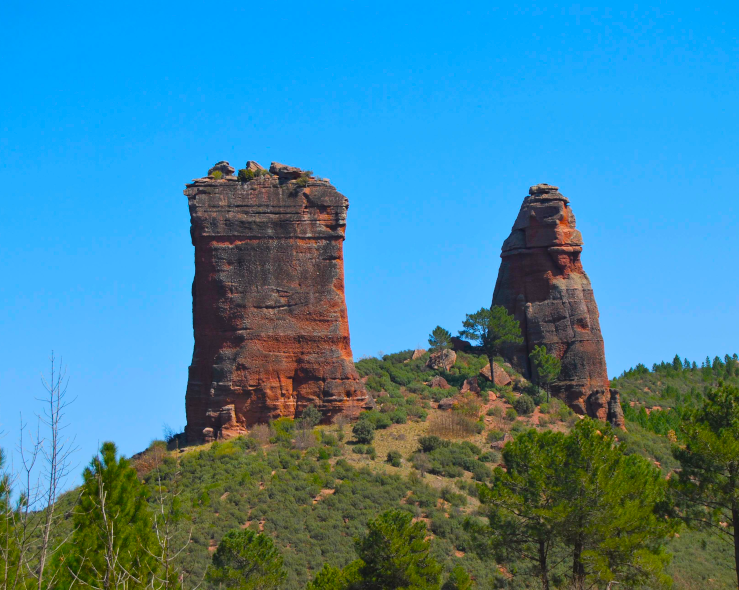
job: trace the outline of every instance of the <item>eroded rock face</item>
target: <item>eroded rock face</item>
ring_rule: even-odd
[[[531,378],[532,374],[529,353],[536,345],[546,345],[548,351],[562,360],[562,369],[558,380],[551,385],[552,392],[577,413],[608,421],[621,428],[624,424],[618,392],[609,388],[603,341],[599,324],[599,315],[590,281],[583,269],[580,258],[583,242],[567,198],[560,194],[556,186],[541,184],[530,187],[529,196],[525,198],[510,235],[503,244],[500,267],[493,298],[493,305],[502,305],[520,322],[524,343],[509,348],[507,356],[524,376]]]
[[[186,396],[187,440],[227,437],[243,432],[249,425],[284,416],[298,416],[310,403],[318,407],[327,422],[340,411],[356,415],[367,402],[367,393],[355,369],[352,358],[344,293],[343,248],[348,200],[326,181],[309,179],[304,187],[293,180],[302,176],[299,169],[272,164],[278,174],[261,176],[242,184],[235,176],[195,179],[186,189],[191,217],[191,235],[195,251],[195,276],[193,284],[193,319],[195,343]],[[234,170],[225,162],[219,162],[214,168]]]

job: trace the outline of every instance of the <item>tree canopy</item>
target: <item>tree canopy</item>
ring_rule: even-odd
[[[222,539],[213,555],[212,564],[207,573],[207,580],[212,584],[231,590],[268,590],[280,588],[287,574],[283,566],[283,559],[270,537],[262,533],[257,534],[251,529],[240,530],[236,529],[228,532]]]
[[[95,588],[113,588],[124,587],[128,589],[144,588],[150,585],[157,567],[156,554],[158,546],[153,530],[152,520],[146,500],[146,491],[127,459],[117,457],[117,449],[114,443],[106,441],[83,473],[84,481],[80,497],[73,513],[74,531],[70,540],[58,555],[62,586],[67,587],[78,584]]]
[[[437,325],[429,336],[428,343],[432,350],[436,351],[450,348],[451,344],[451,333],[442,327]]]
[[[686,413],[681,428],[685,445],[674,447],[673,454],[680,462],[682,469],[671,478],[671,483],[681,515],[690,526],[710,530],[733,543],[738,586],[739,582],[739,540],[736,535],[739,522],[739,388],[720,382],[717,388],[708,390],[702,407]]]
[[[491,371],[491,379],[494,385],[495,374],[493,365],[494,357],[503,353],[504,347],[513,344],[519,344],[523,342],[519,322],[513,318],[503,306],[494,306],[490,308],[483,308],[471,314],[467,314],[463,324],[463,329],[459,331],[459,336],[477,342],[489,359]]]
[[[538,386],[545,389],[547,396],[547,401],[549,401],[549,387],[552,381],[558,377],[561,371],[561,361],[556,356],[549,354],[545,345],[535,346],[529,356],[532,363],[533,372]]]
[[[662,547],[667,536],[675,528],[675,522],[664,518],[661,512],[666,495],[666,483],[660,472],[645,459],[635,455],[626,455],[608,425],[585,419],[576,424],[570,433],[528,431],[506,445],[503,451],[505,469],[497,468],[491,486],[480,486],[480,500],[487,508],[488,526],[480,531],[488,547],[503,560],[517,556],[530,564],[530,574],[537,576],[546,590],[555,581],[568,578],[573,588],[580,589],[596,584],[616,583],[631,585],[648,584],[652,587],[667,585],[670,579],[662,572],[669,560]]]

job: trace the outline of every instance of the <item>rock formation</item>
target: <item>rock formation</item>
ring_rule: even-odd
[[[513,381],[510,377],[497,363],[493,363],[495,379],[495,384],[500,386],[504,386],[508,385]],[[479,371],[479,375],[483,377],[488,381],[491,381],[491,376],[490,365],[489,363]]]
[[[249,425],[284,416],[294,417],[312,403],[323,413],[326,422],[339,413],[357,414],[369,398],[353,364],[344,291],[343,248],[348,202],[328,181],[314,178],[300,169],[273,163],[269,174],[252,161],[247,169],[258,174],[243,175],[240,182],[228,162],[219,162],[209,172],[209,177],[194,180],[184,192],[189,202],[192,242],[195,248],[195,276],[193,284],[193,321],[195,344],[186,393],[187,440],[198,440],[234,436]]]
[[[456,361],[457,353],[450,349],[443,349],[439,351],[431,353],[425,366],[435,370],[439,370],[450,371]]]
[[[619,428],[624,426],[618,391],[609,389],[603,341],[599,324],[599,315],[590,281],[583,269],[580,258],[583,243],[567,198],[558,192],[558,187],[542,184],[532,187],[524,200],[510,235],[503,244],[500,267],[492,303],[504,306],[520,323],[524,340],[523,344],[510,347],[506,356],[524,376],[531,378],[532,373],[529,354],[536,345],[546,345],[548,352],[561,359],[562,369],[559,377],[551,386],[552,393],[567,403],[576,413],[608,421]]]

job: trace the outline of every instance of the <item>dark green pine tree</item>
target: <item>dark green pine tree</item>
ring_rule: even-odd
[[[529,355],[532,363],[533,372],[535,376],[538,386],[545,389],[547,402],[549,402],[549,389],[551,382],[555,380],[559,375],[561,371],[561,361],[556,356],[548,354],[546,347],[542,346],[535,346],[533,350]]]
[[[262,533],[258,534],[249,529],[243,530],[235,529],[228,532],[221,540],[212,558],[212,564],[208,569],[206,578],[215,587],[231,590],[277,590],[283,586],[287,573],[283,566],[283,559],[270,537]]]
[[[79,501],[73,512],[74,532],[70,540],[63,548],[57,560],[62,589],[77,586],[108,590],[123,588],[130,590],[142,589],[152,585],[157,564],[156,555],[158,544],[152,528],[152,520],[146,500],[145,488],[138,479],[136,472],[125,458],[118,459],[116,445],[110,441],[102,445],[100,454],[94,457],[83,473],[84,481]]]
[[[459,331],[459,336],[477,342],[482,348],[489,361],[492,382],[495,386],[494,378],[495,374],[493,365],[495,356],[502,354],[505,347],[511,344],[519,344],[523,342],[519,321],[514,319],[503,306],[494,306],[489,309],[483,308],[471,314],[467,314],[463,324],[463,329]]]
[[[472,527],[476,538],[482,541],[480,548],[486,553],[488,548],[499,563],[517,562],[525,564],[521,572],[539,579],[542,589],[548,590],[555,565],[562,562],[566,550],[561,540],[564,513],[561,479],[564,455],[556,449],[562,449],[564,434],[552,431],[538,432],[530,430],[507,444],[502,451],[505,468],[495,468],[491,486],[480,485],[479,498],[489,522],[485,527]]]
[[[15,506],[12,500],[13,490],[11,476],[5,471],[6,461],[4,450],[0,449],[0,588],[11,589],[17,586],[22,587],[24,573],[17,542],[15,521],[14,517],[17,510],[24,505],[25,498],[19,497]]]
[[[496,469],[491,489],[481,488],[480,498],[489,520],[489,540],[503,561],[515,556],[533,565],[527,573],[538,578],[543,589],[549,588],[555,575],[569,577],[571,588],[580,589],[616,584],[632,587],[646,586],[652,588],[670,585],[670,579],[662,572],[669,559],[664,550],[665,537],[676,527],[676,522],[662,518],[658,510],[666,498],[666,483],[660,471],[639,455],[627,456],[608,425],[585,419],[577,424],[568,435],[547,431],[541,433],[531,430],[504,446],[503,457],[505,469]]]
[[[618,583],[630,588],[645,585],[650,588],[669,587],[672,580],[662,571],[670,560],[664,549],[665,538],[677,527],[677,521],[665,519],[658,509],[665,503],[667,483],[659,470],[639,455],[625,455],[623,444],[617,443],[611,426],[586,419],[575,425],[570,434],[563,439],[562,497],[566,513],[562,523],[563,539],[570,549],[572,557],[571,579],[574,590],[583,590],[593,585]]]
[[[672,365],[674,370],[678,371],[682,371],[683,367],[683,363],[682,360],[678,354],[676,354],[673,360]]]
[[[706,401],[702,407],[687,414],[681,427],[684,436],[685,446],[674,448],[673,454],[680,462],[682,467],[670,480],[681,515],[690,527],[709,530],[733,543],[737,581],[739,587],[739,484],[739,389],[721,382],[718,388],[706,391]]]
[[[463,567],[457,564],[452,570],[446,582],[442,585],[441,590],[471,590],[472,586],[472,580],[469,575]]]
[[[364,537],[356,541],[356,550],[361,560],[358,570],[359,582],[351,587],[363,590],[430,590],[439,588],[442,568],[430,554],[430,543],[427,539],[428,532],[425,523],[420,521],[414,523],[411,513],[390,509],[368,523],[368,532]]]
[[[436,351],[451,348],[451,333],[440,326],[437,326],[429,336],[428,341],[431,350]]]
[[[306,590],[348,590],[356,587],[360,582],[358,573],[358,569],[362,564],[361,560],[356,560],[342,569],[326,564],[323,567],[316,575],[314,579],[306,585]]]

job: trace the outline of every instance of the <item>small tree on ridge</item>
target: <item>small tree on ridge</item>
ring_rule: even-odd
[[[450,348],[451,344],[451,333],[442,327],[437,325],[429,336],[428,342],[432,350],[436,351]]]
[[[519,322],[512,317],[503,306],[494,306],[489,309],[483,308],[471,314],[467,314],[463,324],[463,329],[459,331],[459,336],[479,343],[490,363],[491,381],[495,386],[494,357],[502,353],[505,346],[511,344],[519,344],[523,342]]]

